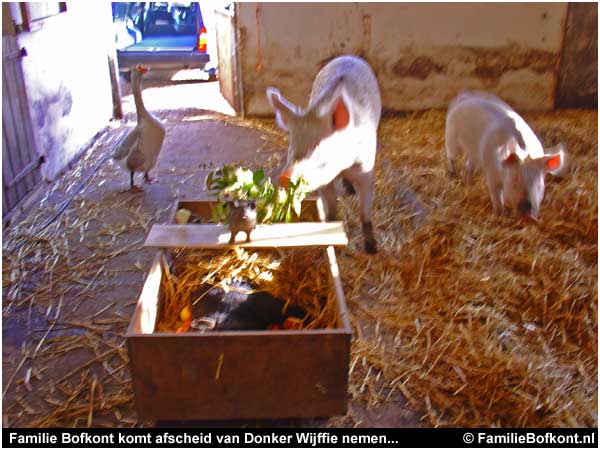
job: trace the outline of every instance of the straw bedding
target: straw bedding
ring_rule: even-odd
[[[547,146],[565,142],[568,151],[567,168],[560,177],[546,176],[546,191],[540,224],[524,225],[513,217],[494,216],[481,173],[470,187],[447,175],[444,147],[445,111],[430,111],[385,119],[380,124],[374,220],[381,251],[374,258],[363,253],[357,198],[343,198],[341,212],[351,241],[348,249],[336,252],[354,330],[350,371],[350,392],[353,399],[374,408],[391,401],[404,401],[419,414],[422,426],[501,426],[516,427],[597,426],[597,111],[562,111],[524,116]],[[271,137],[273,145],[285,146],[285,137],[267,121],[251,122]],[[329,425],[360,424],[360,417],[333,419]]]
[[[359,252],[361,239],[354,200],[343,202],[351,238],[350,248],[338,258],[355,331],[352,360],[363,366],[361,371],[352,374],[353,395],[373,405],[400,391],[411,406],[422,413],[423,424],[441,426],[597,426],[597,113],[564,112],[527,116],[545,144],[566,143],[569,156],[567,169],[561,178],[548,177],[540,224],[525,226],[513,218],[494,216],[481,175],[472,187],[447,176],[443,146],[444,113],[431,111],[384,122],[381,128],[381,150],[378,156],[377,199],[374,218],[382,251],[373,259]],[[416,199],[405,193],[408,187],[416,192]],[[371,370],[371,376],[364,382],[360,379]]]
[[[141,282],[145,269],[137,261],[133,264],[120,262],[134,252],[138,253],[148,228],[165,210],[144,211],[136,198],[125,199],[120,195],[104,195],[99,199],[94,199],[104,183],[115,175],[113,167],[106,167],[94,176],[92,191],[78,193],[63,214],[41,232],[40,226],[53,216],[63,197],[74,195],[81,178],[86,176],[102,156],[101,147],[110,148],[116,134],[110,133],[99,138],[94,148],[80,160],[73,171],[50,186],[42,199],[25,219],[3,231],[2,277],[3,295],[3,326],[6,337],[16,332],[25,334],[20,353],[7,357],[7,346],[5,338],[3,362],[9,368],[3,381],[3,426],[48,427],[105,426],[133,426],[140,423],[135,416],[124,334],[130,319],[129,311],[134,305],[134,299],[122,285],[125,273],[138,274]],[[8,323],[11,319],[25,315],[25,322]],[[107,212],[118,210],[118,219]],[[130,297],[121,303],[122,296]]]
[[[351,245],[336,252],[353,328],[349,391],[353,401],[374,410],[395,401],[419,413],[422,426],[597,426],[597,113],[593,111],[564,111],[524,116],[548,146],[562,141],[568,146],[568,167],[561,178],[548,177],[540,224],[524,225],[512,218],[494,216],[481,176],[470,186],[447,176],[443,145],[444,112],[434,111],[384,119],[381,125],[374,218],[380,250],[376,257],[363,253],[356,198],[343,198],[341,214],[346,223]],[[113,260],[139,251],[145,230],[165,212],[148,213],[116,196],[95,201],[77,198],[63,216],[38,236],[35,232],[41,216],[52,214],[52,206],[41,206],[22,223],[3,233],[3,311],[6,317],[20,308],[46,312],[44,326],[34,330],[21,355],[13,361],[3,388],[4,425],[39,426],[136,425],[123,336],[130,316],[120,311],[125,303],[95,305],[92,317],[82,318],[77,311],[97,297],[98,286],[109,286],[123,269],[110,266]],[[235,125],[249,126],[264,134],[264,151],[275,166],[282,158],[272,150],[285,148],[285,139],[270,121],[229,121]],[[361,418],[352,407],[346,417],[329,419],[327,425],[360,426]],[[102,213],[118,207],[125,213],[117,224],[102,223]],[[59,380],[47,378],[48,367],[63,366]],[[68,356],[84,349],[89,357],[74,363]],[[130,268],[142,276],[147,268],[136,265]],[[113,169],[107,169],[97,178],[110,177]],[[60,331],[80,330],[66,335]],[[86,168],[85,160],[76,170]]]

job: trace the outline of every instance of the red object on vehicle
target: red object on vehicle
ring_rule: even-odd
[[[206,53],[207,51],[207,31],[206,29],[203,25],[200,30],[198,41],[198,51]]]

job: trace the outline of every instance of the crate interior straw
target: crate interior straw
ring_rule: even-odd
[[[340,222],[318,222],[324,213],[319,200],[305,199],[302,204],[300,223],[259,225],[253,233],[251,242],[234,247],[228,245],[229,232],[226,225],[192,223],[210,220],[213,202],[199,201],[176,202],[171,215],[171,223],[177,211],[185,209],[191,212],[191,223],[183,225],[157,224],[150,230],[145,245],[159,247],[145,282],[127,332],[127,339],[137,410],[141,418],[159,420],[208,420],[323,417],[344,414],[347,408],[347,387],[351,332],[334,247],[348,243]],[[259,290],[266,290],[289,303],[299,303],[307,317],[292,329],[234,330],[190,330],[178,333],[165,316],[169,307],[166,302],[193,302],[193,289],[180,285],[190,281],[181,274],[198,269],[198,277],[213,280],[221,266],[234,260],[233,269],[260,272],[258,265],[262,260],[273,269],[267,277],[255,276]],[[310,298],[317,289],[326,289],[319,299]],[[169,297],[168,289],[185,294]],[[205,273],[212,266],[215,273]]]

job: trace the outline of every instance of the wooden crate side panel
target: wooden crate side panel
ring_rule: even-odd
[[[127,335],[138,334],[149,334],[154,331],[156,318],[158,310],[160,283],[162,279],[162,269],[161,265],[162,251],[158,251],[153,261],[143,286],[142,291],[138,300],[127,331]]]
[[[307,334],[265,334],[248,336],[170,336],[132,337],[129,341],[130,358],[138,411],[141,418],[161,420],[195,420],[265,418],[321,417],[346,413],[350,334],[341,332],[324,332]]]
[[[326,248],[327,258],[330,268],[329,273],[332,286],[336,293],[337,315],[337,327],[351,333],[350,323],[348,311],[346,305],[342,282],[340,276],[339,268],[335,254],[335,248],[330,246]]]
[[[174,210],[172,213],[171,222],[174,222],[174,218],[175,214],[178,209],[183,208],[190,210],[194,214],[208,220],[211,218],[211,214],[212,208],[216,206],[219,202],[211,201],[194,201],[190,200],[188,201],[184,201],[176,202],[174,206]]]
[[[189,209],[194,214],[208,220],[211,218],[211,210],[219,203],[215,201],[197,200],[186,200],[184,201],[175,201],[171,212],[169,216],[169,222],[173,224],[176,211],[181,208]],[[303,221],[319,221],[321,216],[320,209],[322,206],[320,198],[308,198],[302,201],[300,219]]]

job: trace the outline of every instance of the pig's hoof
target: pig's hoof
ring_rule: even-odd
[[[378,251],[376,242],[366,242],[365,245],[365,249],[366,253],[371,254],[376,254],[377,252]]]
[[[342,182],[347,195],[355,195],[356,193],[356,191],[353,185],[348,179],[344,178],[342,178]]]
[[[457,164],[450,163],[449,164],[447,167],[447,174],[449,178],[458,178],[458,171],[456,165]]]

